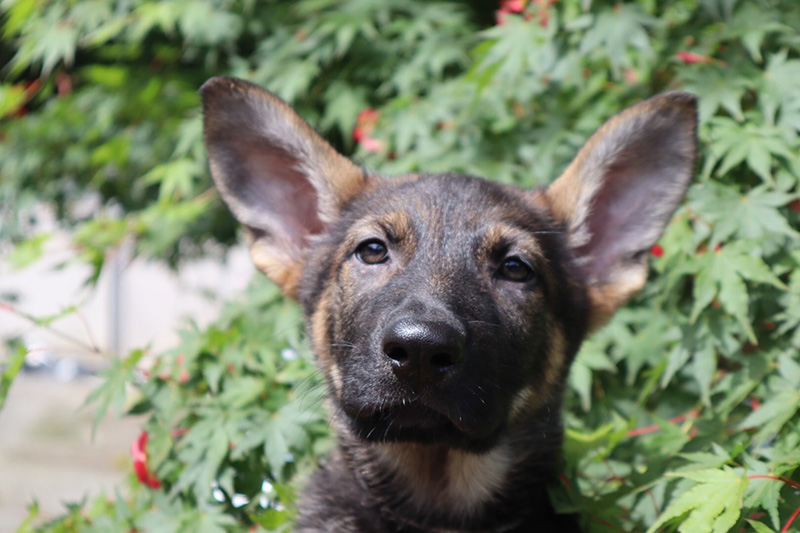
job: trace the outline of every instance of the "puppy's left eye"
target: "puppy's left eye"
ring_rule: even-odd
[[[383,242],[378,239],[370,239],[359,244],[355,251],[355,255],[362,263],[370,265],[384,263],[389,259],[389,255],[387,247],[384,242]]]
[[[518,257],[513,256],[505,259],[498,269],[496,275],[498,278],[514,282],[526,282],[533,278],[534,272],[530,266]]]

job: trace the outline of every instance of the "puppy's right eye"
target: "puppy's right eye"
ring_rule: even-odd
[[[389,255],[387,247],[383,242],[377,239],[370,239],[359,244],[355,251],[355,255],[362,263],[370,265],[384,263],[389,259]]]

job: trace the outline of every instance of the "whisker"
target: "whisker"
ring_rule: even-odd
[[[487,326],[492,327],[499,327],[497,328],[503,327],[502,324],[492,323],[484,321],[478,320],[469,320],[468,323],[473,324],[478,324]]]

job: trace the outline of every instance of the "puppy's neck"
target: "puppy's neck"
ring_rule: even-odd
[[[395,479],[405,487],[407,501],[423,512],[444,512],[452,516],[467,516],[481,511],[485,505],[492,502],[505,483],[514,461],[510,447],[502,442],[486,453],[479,454],[441,446],[433,446],[408,443],[386,443],[375,447],[375,456],[394,473]]]
[[[478,454],[442,446],[407,443],[378,443],[350,448],[345,452],[359,482],[374,498],[384,514],[393,521],[410,526],[425,527],[435,524],[467,525],[475,521],[480,522],[488,507],[503,493],[515,464],[515,458],[511,448],[507,443],[500,442],[488,452]],[[423,523],[405,523],[408,517],[423,518]]]

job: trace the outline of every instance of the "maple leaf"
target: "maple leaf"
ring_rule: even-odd
[[[740,515],[740,504],[742,496],[748,484],[748,479],[729,468],[720,470],[712,469],[669,474],[673,476],[689,479],[698,483],[675,499],[649,529],[647,533],[654,533],[662,526],[674,519],[689,514],[679,527],[680,532],[697,532],[726,533],[735,525]]]

